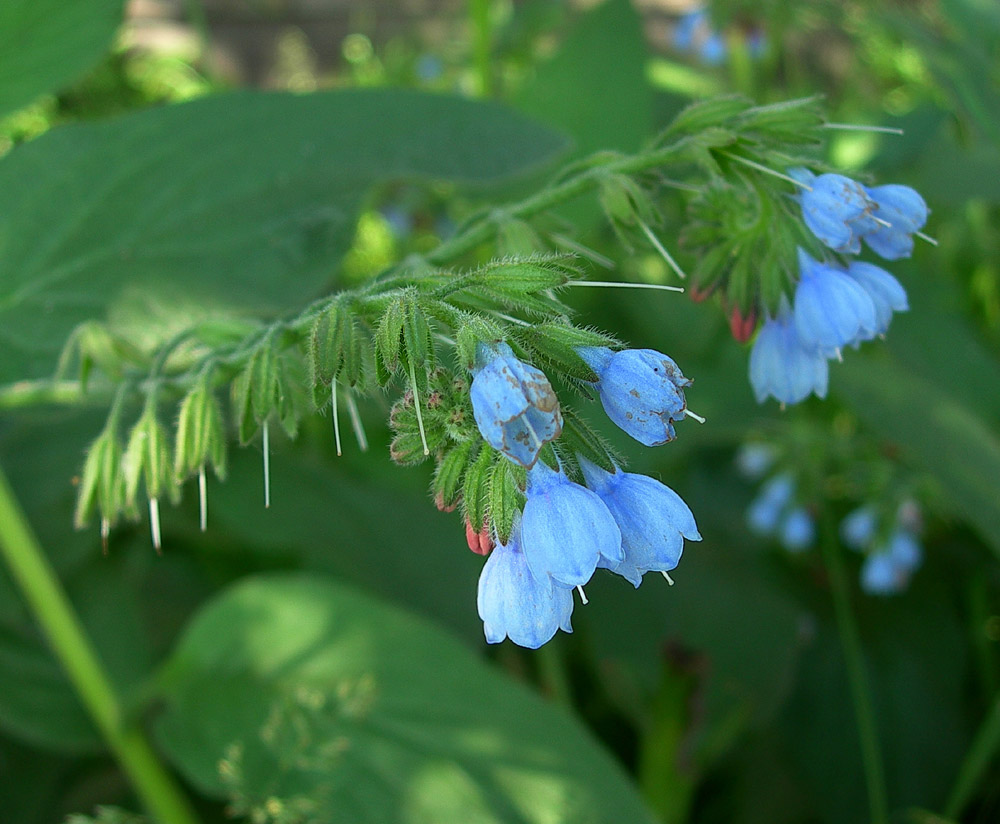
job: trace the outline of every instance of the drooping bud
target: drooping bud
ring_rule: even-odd
[[[488,520],[485,520],[481,528],[478,532],[474,529],[470,521],[466,519],[466,532],[467,544],[469,548],[473,553],[484,556],[489,554],[493,547],[493,543]]]
[[[758,315],[756,308],[752,306],[744,315],[739,306],[733,306],[730,312],[729,323],[731,333],[736,341],[740,343],[745,343],[752,337],[757,325]]]

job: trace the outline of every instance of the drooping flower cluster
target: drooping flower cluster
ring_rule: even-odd
[[[805,506],[795,501],[796,485],[793,475],[789,472],[781,472],[763,484],[757,496],[748,508],[746,516],[748,525],[752,531],[763,536],[775,536],[789,552],[799,552],[809,548],[815,542],[815,525],[812,517]]]
[[[684,539],[701,540],[692,512],[674,491],[650,477],[625,472],[615,465],[611,472],[582,456],[577,456],[585,484],[576,483],[562,470],[539,460],[543,446],[559,437],[562,421],[556,396],[543,372],[517,359],[507,344],[481,345],[470,392],[475,421],[484,439],[514,464],[527,469],[524,510],[516,514],[506,542],[499,535],[479,580],[477,604],[488,643],[497,643],[507,637],[521,646],[536,648],[550,640],[558,629],[571,632],[572,590],[587,585],[597,568],[607,568],[638,587],[645,572],[673,570],[681,557]],[[675,437],[674,424],[686,415],[685,389],[690,383],[670,358],[652,350],[613,351],[602,347],[580,347],[579,356],[593,369],[602,404],[613,421],[634,438],[647,445],[664,444]]]
[[[705,8],[695,8],[682,15],[678,20],[673,32],[672,45],[677,50],[697,57],[701,62],[711,65],[722,65],[730,54],[726,34],[715,29]],[[763,56],[766,48],[766,43],[762,32],[755,28],[741,33],[746,50],[751,58],[757,59]]]
[[[825,398],[828,381],[828,360],[842,357],[842,350],[886,334],[893,314],[909,309],[905,290],[892,274],[873,264],[852,259],[845,266],[833,261],[818,261],[801,248],[798,252],[799,277],[791,306],[783,296],[776,315],[765,320],[752,349],[749,368],[750,380],[759,403],[771,396],[783,404],[797,403],[812,393]],[[792,169],[789,174],[804,187],[799,199],[805,224],[822,244],[843,255],[859,254],[863,239],[873,251],[889,261],[909,256],[913,250],[913,237],[925,224],[929,210],[918,193],[906,186],[890,185],[869,188],[840,174],[815,175],[804,169]]]
[[[840,533],[843,543],[852,549],[866,554],[860,573],[861,586],[866,592],[876,595],[886,595],[897,594],[905,590],[913,573],[922,563],[923,551],[918,538],[920,516],[915,504],[908,501],[900,505],[892,522],[880,530],[879,515],[875,507],[867,505],[854,510],[841,521]]]

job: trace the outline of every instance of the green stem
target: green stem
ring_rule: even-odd
[[[470,0],[470,18],[473,31],[473,53],[474,63],[479,83],[479,94],[484,97],[490,97],[493,93],[491,58],[490,0]]]
[[[848,582],[836,536],[837,532],[830,513],[825,512],[822,525],[822,543],[824,560],[829,576],[839,637],[846,661],[850,686],[861,747],[862,760],[868,792],[870,820],[873,824],[888,824],[888,806],[881,752],[870,687],[865,669],[860,635],[850,601]]]
[[[187,800],[169,773],[160,762],[140,727],[125,718],[121,705],[91,643],[29,525],[4,474],[0,468],[0,550],[24,596],[47,637],[53,651],[65,670],[97,727],[153,819],[162,824],[195,824],[197,820]]]
[[[989,712],[961,766],[954,786],[944,812],[945,817],[957,820],[969,802],[971,796],[1000,748],[1000,698],[998,698]]]

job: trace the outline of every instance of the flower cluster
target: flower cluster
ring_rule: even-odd
[[[672,44],[677,50],[697,57],[701,62],[711,65],[722,65],[730,54],[725,33],[715,30],[707,11],[702,8],[695,8],[682,15],[678,20],[673,32]],[[741,34],[742,38],[750,58],[759,59],[765,53],[766,45],[762,32],[758,29],[753,29]]]
[[[479,582],[477,603],[487,642],[497,643],[508,637],[518,645],[535,649],[550,640],[558,629],[571,632],[572,590],[588,583],[598,567],[609,569],[638,587],[646,571],[670,572],[680,560],[684,539],[701,540],[691,511],[674,491],[652,478],[623,471],[611,461],[611,472],[581,455],[576,456],[584,483],[576,483],[562,470],[539,460],[543,447],[560,436],[562,421],[558,400],[543,372],[519,360],[506,343],[480,344],[470,394],[475,421],[483,438],[513,464],[526,470],[523,510],[515,513],[509,536],[496,535],[496,544],[485,563]],[[674,424],[687,415],[684,390],[690,383],[670,358],[652,350],[624,350],[615,352],[605,347],[578,347],[578,354],[594,372],[596,388],[609,417],[632,437],[647,445],[664,444],[675,437]]]
[[[878,595],[888,595],[900,593],[906,588],[913,573],[922,564],[923,552],[918,539],[920,516],[915,504],[905,501],[898,509],[892,523],[880,529],[878,512],[873,506],[867,505],[854,510],[843,519],[840,526],[840,535],[843,543],[852,549],[866,554],[860,573],[861,586],[868,593]]]
[[[852,259],[845,266],[833,261],[815,259],[800,247],[798,254],[799,276],[791,306],[783,296],[778,311],[764,322],[751,351],[749,369],[750,381],[759,403],[771,396],[783,404],[797,403],[811,394],[826,397],[829,359],[842,357],[842,349],[886,335],[893,313],[908,310],[907,294],[895,276],[873,264]],[[823,245],[842,255],[859,254],[862,240],[880,256],[890,261],[909,256],[913,249],[913,237],[925,224],[929,210],[918,193],[906,186],[889,185],[870,188],[839,174],[814,175],[805,169],[791,169],[790,174],[804,189],[798,197],[805,225]]]
[[[746,518],[751,531],[763,536],[776,536],[782,545],[790,552],[800,552],[810,547],[815,542],[815,524],[807,508],[795,501],[796,485],[792,473],[784,472],[771,478],[763,484],[757,496],[748,508]]]

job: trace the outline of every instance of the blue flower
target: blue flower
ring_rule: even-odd
[[[862,552],[871,542],[875,535],[878,524],[877,510],[872,506],[862,506],[848,514],[841,522],[839,531],[843,543],[850,548]]]
[[[749,378],[758,402],[762,403],[770,395],[783,404],[795,404],[814,392],[820,399],[826,396],[828,383],[828,362],[824,354],[814,348],[806,348],[800,339],[788,308],[785,302],[777,318],[769,318],[762,326],[752,347],[749,362]]]
[[[874,551],[866,558],[861,570],[861,586],[867,593],[884,595],[893,594],[903,591],[906,587],[912,574],[922,562],[922,549],[913,534],[903,529],[897,529],[890,537],[886,545]]]
[[[620,531],[623,556],[617,563],[609,563],[603,557],[598,566],[606,567],[625,578],[638,588],[643,574],[648,571],[669,571],[676,567],[682,554],[684,538],[695,541],[701,540],[693,515],[688,507],[676,492],[653,478],[618,470],[611,474],[581,456],[580,463],[588,487],[598,495],[612,515]]]
[[[885,259],[892,260],[909,257],[912,253],[914,244],[912,234],[919,231],[925,224],[929,213],[928,207],[922,197],[910,187],[894,184],[890,184],[871,188],[863,187],[867,195],[875,204],[872,214],[874,225],[866,230],[863,235],[865,241],[873,251]]]
[[[775,476],[762,485],[758,495],[748,508],[747,513],[747,524],[755,532],[762,535],[769,535],[774,533],[777,528],[781,515],[791,500],[795,490],[794,478],[790,473],[786,472]]]
[[[779,533],[779,539],[782,545],[790,552],[799,552],[809,547],[815,541],[815,525],[810,515],[804,507],[798,507],[787,513],[781,525]]]
[[[552,638],[558,628],[571,633],[572,594],[570,590],[555,586],[549,577],[537,578],[530,571],[521,548],[520,519],[516,517],[507,545],[498,544],[485,563],[479,579],[477,599],[478,612],[483,621],[486,640],[490,643],[500,643],[507,637],[520,646],[536,649]]]
[[[860,253],[860,238],[879,226],[871,217],[876,204],[870,199],[862,185],[851,179],[839,174],[824,174],[816,176],[804,168],[789,169],[789,175],[807,187],[798,195],[804,221],[809,229],[823,244],[837,252],[855,254]]]
[[[544,444],[557,438],[561,434],[562,420],[558,400],[546,376],[539,370],[518,360],[508,345],[503,342],[489,346],[480,343],[470,396],[475,419],[480,432],[487,443],[520,465],[531,468]]]
[[[675,438],[676,434],[672,424],[685,416],[686,402],[683,389],[691,385],[691,381],[685,378],[673,360],[659,352],[647,349],[631,349],[614,352],[605,347],[580,347],[576,351],[598,376],[598,387],[603,407],[611,420],[632,437],[647,446],[661,445]]]
[[[776,457],[774,448],[768,444],[762,443],[746,443],[741,446],[736,456],[736,465],[741,474],[752,480],[762,478],[773,465]]]
[[[874,338],[877,331],[875,306],[872,299],[861,285],[839,268],[817,262],[799,248],[800,278],[794,297],[794,311],[795,327],[802,345],[808,349],[817,349],[828,358],[845,346]]]
[[[909,309],[907,295],[904,288],[895,277],[883,269],[870,263],[856,261],[849,264],[846,274],[861,286],[872,301],[875,311],[875,333],[882,336],[887,332],[893,313]]]
[[[621,533],[608,507],[594,492],[569,480],[565,474],[553,470],[539,461],[528,473],[527,496],[522,519],[522,545],[528,566],[537,579],[545,580],[549,575],[558,586],[570,588],[588,583],[601,558],[612,564],[620,563],[623,557]]]
[[[689,51],[694,48],[696,35],[700,30],[708,27],[709,21],[707,13],[702,9],[695,9],[680,17],[675,27],[673,35],[673,46],[680,51]]]

